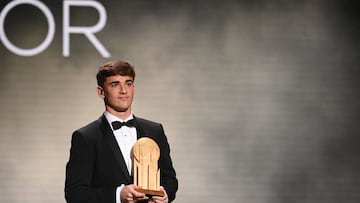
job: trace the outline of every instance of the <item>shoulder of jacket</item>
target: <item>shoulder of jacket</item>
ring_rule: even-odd
[[[136,119],[139,123],[139,124],[143,124],[153,126],[159,126],[162,124],[158,122],[157,122],[142,118],[138,117],[135,117]]]
[[[96,139],[98,136],[103,134],[101,128],[101,124],[96,120],[74,131],[74,133],[76,133],[80,134],[86,139]]]

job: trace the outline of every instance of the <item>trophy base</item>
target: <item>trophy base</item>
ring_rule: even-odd
[[[165,193],[162,191],[155,190],[141,189],[136,189],[136,191],[143,193],[147,196],[149,197],[156,196],[165,196]]]

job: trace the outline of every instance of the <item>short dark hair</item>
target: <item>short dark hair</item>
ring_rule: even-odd
[[[104,83],[107,77],[113,76],[115,75],[128,76],[132,77],[133,80],[135,80],[135,71],[133,66],[127,62],[119,60],[115,60],[106,63],[99,67],[99,69],[96,77],[97,79],[97,83],[99,86],[104,87]]]

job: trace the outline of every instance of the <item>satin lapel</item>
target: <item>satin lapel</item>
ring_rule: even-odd
[[[101,126],[104,136],[105,139],[114,155],[115,158],[120,167],[121,167],[122,171],[126,177],[129,182],[133,182],[132,181],[127,168],[126,165],[126,164],[119,146],[118,145],[114,135],[110,126],[105,116],[101,116],[99,119],[99,122]]]
[[[137,139],[141,139],[140,138],[145,136],[143,128],[140,126],[142,126],[140,121],[139,123],[139,119],[137,119],[134,115],[134,118],[136,122],[137,137]]]

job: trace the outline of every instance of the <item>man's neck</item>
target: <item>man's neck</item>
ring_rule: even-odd
[[[113,109],[106,108],[106,112],[107,111],[113,115],[121,119],[122,120],[127,120],[125,119],[129,118],[132,113],[131,109],[129,109],[126,111],[122,112],[116,111]]]

